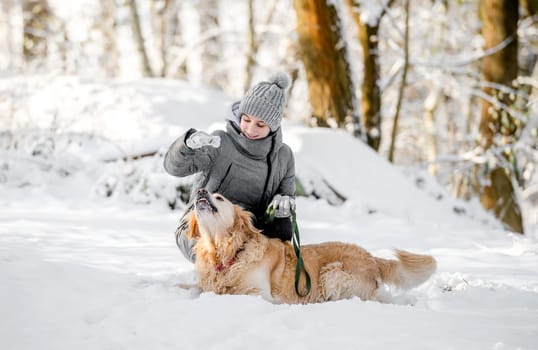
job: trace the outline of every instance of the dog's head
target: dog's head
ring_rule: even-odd
[[[198,238],[202,235],[207,235],[213,239],[222,239],[234,234],[245,233],[257,231],[253,226],[250,213],[239,206],[232,203],[222,195],[217,193],[211,194],[205,189],[199,189],[194,200],[194,209],[190,219],[189,231],[187,233],[188,237],[193,238]]]

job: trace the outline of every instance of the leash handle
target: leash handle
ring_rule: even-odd
[[[311,279],[309,274],[305,267],[300,248],[300,240],[298,227],[296,217],[296,212],[292,207],[291,212],[292,234],[292,239],[291,239],[294,251],[297,258],[296,268],[295,275],[295,283],[294,287],[297,295],[301,297],[306,297],[310,293],[311,287]],[[270,223],[274,221],[275,215],[275,208],[271,204],[266,211],[267,217],[266,222]],[[305,274],[306,292],[304,293],[300,292],[299,287],[300,277],[303,270]]]

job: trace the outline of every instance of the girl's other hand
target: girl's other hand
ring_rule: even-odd
[[[219,136],[213,136],[203,131],[197,131],[190,135],[185,142],[187,146],[191,149],[197,149],[206,146],[210,146],[216,148],[220,147],[220,142],[221,140]]]

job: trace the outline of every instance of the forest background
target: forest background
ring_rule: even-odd
[[[538,191],[538,14],[538,1],[492,0],[317,0],[80,0],[67,2],[58,0],[2,0],[0,19],[0,107],[0,150],[6,154],[23,152],[36,162],[43,162],[61,147],[60,139],[69,128],[56,118],[61,109],[51,110],[48,124],[35,124],[36,117],[26,102],[36,89],[46,89],[57,80],[70,76],[80,80],[127,81],[143,78],[180,80],[221,91],[238,99],[251,84],[283,69],[292,77],[286,119],[316,127],[341,128],[368,144],[378,154],[399,166],[427,171],[456,197],[478,201],[502,221],[508,230],[523,233],[537,221]],[[123,151],[123,160],[135,161],[147,157],[162,157],[162,150],[156,148]],[[177,186],[174,198],[165,198],[173,209],[188,191],[182,186]],[[98,133],[84,135],[69,133],[70,140],[97,137]],[[335,198],[345,198],[345,193],[335,193],[330,183],[325,186]],[[82,113],[100,113],[97,107]],[[111,187],[103,193],[110,195],[115,189]],[[320,196],[320,189],[308,193]]]

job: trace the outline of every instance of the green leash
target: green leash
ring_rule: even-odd
[[[292,236],[292,239],[291,239],[294,251],[297,258],[296,270],[295,275],[295,291],[300,297],[304,297],[308,295],[311,289],[311,279],[309,274],[304,265],[304,261],[301,254],[300,247],[300,243],[299,232],[297,223],[296,218],[296,213],[294,209],[291,209]],[[267,218],[265,222],[270,223],[274,221],[275,215],[275,209],[271,204],[266,211]],[[299,289],[300,276],[302,271],[304,271],[306,279],[306,293],[301,293]]]

